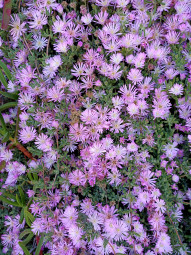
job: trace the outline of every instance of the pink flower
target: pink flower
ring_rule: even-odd
[[[129,72],[129,75],[128,73],[127,78],[133,82],[134,83],[140,82],[144,79],[142,75],[140,70],[132,68]]]
[[[56,102],[58,102],[56,101],[61,102],[64,96],[64,91],[59,88],[58,86],[54,86],[53,88],[48,89],[47,96],[47,98],[51,101]]]
[[[78,123],[76,123],[70,127],[70,131],[69,135],[71,139],[72,140],[78,142],[83,141],[81,142],[85,141],[86,138],[87,140],[87,131],[86,126],[85,128],[82,124],[78,125]]]
[[[138,146],[134,141],[130,143],[127,145],[127,150],[130,152],[134,152],[138,151]]]
[[[42,133],[42,134],[39,135],[36,139],[35,144],[36,144],[38,149],[43,151],[46,152],[51,151],[52,149],[52,143],[53,143],[51,139],[46,135]]]
[[[163,213],[166,211],[165,204],[164,200],[160,199],[156,199],[155,201],[155,205],[154,205],[156,209],[157,212],[161,211]]]
[[[172,180],[177,183],[179,180],[179,176],[175,174],[172,176]]]
[[[35,139],[36,135],[36,130],[32,127],[30,127],[26,126],[25,128],[19,131],[19,137],[20,141],[24,142],[22,143],[27,143]]]
[[[70,173],[68,178],[69,178],[70,183],[77,186],[81,185],[84,186],[86,182],[86,180],[85,176],[83,172],[79,170],[76,170]]]

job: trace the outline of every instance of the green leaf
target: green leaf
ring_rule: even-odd
[[[39,241],[37,248],[35,252],[35,255],[39,255],[43,242],[44,236],[42,235]]]
[[[105,249],[107,245],[107,244],[110,242],[106,239],[105,238],[103,243],[104,249]]]
[[[23,205],[17,193],[16,196],[16,200],[18,204],[22,207]]]
[[[8,86],[7,82],[1,70],[0,71],[0,80],[5,87],[6,89]]]
[[[24,206],[21,211],[20,216],[19,224],[23,224],[22,223],[24,219]]]
[[[30,233],[27,238],[24,239],[23,242],[24,245],[28,244],[30,242],[34,235],[33,233]]]
[[[7,197],[15,200],[16,202],[16,198],[13,194],[6,192],[4,192],[3,195]]]
[[[38,174],[37,173],[33,173],[34,180],[37,181],[38,181]]]
[[[24,252],[25,255],[31,255],[27,248],[26,247],[23,243],[24,242],[18,242],[20,246]]]
[[[26,211],[26,213],[31,222],[32,224],[35,219],[35,217],[28,211]]]
[[[5,203],[15,206],[19,207],[23,207],[16,202],[11,201],[7,199],[1,195],[0,198],[0,200],[4,202]]]
[[[0,91],[0,94],[6,97],[11,99],[16,100],[18,99],[18,94],[14,93],[10,93],[2,91]]]
[[[7,131],[6,125],[3,117],[1,113],[0,114],[0,120],[2,127],[4,131]]]
[[[2,142],[5,143],[9,140],[10,135],[8,131],[7,131],[3,137]]]
[[[6,164],[5,160],[4,162],[3,160],[0,164],[0,172],[4,167],[5,169]]]
[[[10,103],[5,103],[5,104],[0,106],[0,111],[3,111],[9,108],[17,106],[17,102],[8,102]]]
[[[0,60],[0,67],[2,68],[6,75],[9,80],[11,80],[11,76],[12,76],[10,71],[7,67],[5,63]]]
[[[26,222],[29,227],[31,227],[31,225],[35,219],[35,217],[28,211],[26,205],[24,208],[24,215]]]
[[[25,196],[23,190],[19,185],[18,188],[18,189],[21,199],[23,206],[25,203]]]
[[[27,213],[27,209],[25,206],[24,211],[24,217],[26,222],[29,227],[31,227],[31,222],[29,218],[28,217]]]
[[[20,239],[22,239],[25,235],[30,234],[32,233],[31,229],[27,228],[29,229],[26,229],[20,233],[19,238]]]
[[[27,175],[30,181],[33,181],[33,177],[31,173],[27,173]]]

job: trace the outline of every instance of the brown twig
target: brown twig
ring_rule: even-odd
[[[166,212],[167,214],[170,220],[170,221],[174,228],[177,236],[179,240],[180,245],[183,246],[183,244],[181,240],[177,230],[171,218],[169,213],[168,212],[167,210]],[[187,255],[187,253],[185,250],[185,254]]]
[[[109,246],[111,247],[114,254],[115,255],[116,255],[116,253],[113,247],[109,241],[108,242]],[[104,239],[104,238],[101,234],[100,236],[102,239],[103,241]]]
[[[22,33],[25,44],[29,51],[32,56],[33,54],[26,40],[24,33]]]
[[[48,57],[48,51],[50,40],[50,36],[49,36],[47,45],[46,50],[46,54]]]
[[[30,159],[34,160],[35,162],[36,160],[28,150],[22,145],[18,142],[14,142],[16,141],[12,138],[9,138],[10,141],[13,142],[13,146],[15,146],[22,152],[23,152],[24,155]]]

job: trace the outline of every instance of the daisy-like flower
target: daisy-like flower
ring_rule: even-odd
[[[111,172],[113,173],[108,173],[108,177],[109,181],[110,184],[114,184],[114,182],[117,187],[121,182],[121,175],[117,169],[116,169]]]
[[[26,61],[27,56],[27,52],[24,48],[24,50],[20,50],[18,53],[17,51],[16,58],[13,60],[15,65],[17,67],[22,63]]]
[[[120,8],[124,8],[128,5],[130,1],[128,0],[116,0],[117,7]]]
[[[76,64],[74,65],[72,70],[71,71],[73,76],[80,77],[78,76],[84,75],[85,69],[86,69],[86,65],[82,63],[78,63],[80,64]]]
[[[20,18],[19,19],[18,15],[14,14],[11,18],[10,26],[13,28],[10,30],[10,32],[14,40],[14,41],[18,41],[16,40],[23,34],[21,33],[25,33],[26,32],[26,28],[24,28],[25,24],[24,21],[22,24]]]
[[[47,93],[47,98],[51,101],[56,102],[58,102],[56,101],[61,102],[64,96],[64,91],[59,88],[58,86],[54,86],[54,87],[49,89]]]
[[[155,201],[156,201],[154,206],[155,206],[157,212],[161,211],[163,213],[166,211],[165,204],[164,200],[160,199],[156,199]]]
[[[102,11],[93,17],[95,18],[94,19],[98,21],[96,22],[95,20],[95,22],[100,24],[103,25],[104,25],[104,24],[108,17],[108,13],[106,11]]]
[[[169,44],[177,44],[179,40],[180,36],[180,34],[174,31],[169,31],[167,35],[166,34],[166,38]]]
[[[86,180],[85,176],[83,172],[79,170],[76,170],[70,173],[68,178],[70,183],[77,186],[81,185],[83,186],[85,184]]]
[[[91,13],[86,14],[88,15],[82,16],[81,21],[86,25],[90,24],[92,22],[93,18],[90,14]]]
[[[38,218],[36,219],[35,220],[32,224],[31,226],[31,230],[35,235],[39,235],[41,233],[45,230],[45,225],[44,227],[42,219]]]
[[[69,135],[71,139],[72,140],[77,142],[81,141],[85,141],[85,140],[87,137],[87,130],[82,124],[78,125],[78,123],[76,123],[70,127],[70,131]]]
[[[31,105],[35,103],[34,97],[30,94],[24,93],[26,94],[20,94],[18,101],[18,103],[21,109],[24,110],[28,109],[32,106]]]
[[[43,26],[47,24],[47,18],[45,14],[41,14],[41,12],[40,11],[36,11],[32,13],[33,18],[32,16],[33,21],[29,22],[29,26],[30,28],[39,30],[43,28]]]
[[[129,72],[129,75],[128,73],[127,78],[133,82],[134,83],[141,82],[144,78],[142,75],[140,70],[132,68]]]
[[[42,133],[42,134],[39,135],[36,139],[35,144],[36,144],[38,149],[43,151],[46,152],[50,151],[52,150],[51,146],[52,148],[52,140],[46,135]]]
[[[46,46],[48,41],[45,37],[41,37],[41,35],[36,35],[38,36],[34,36],[34,40],[32,42],[33,44],[33,48],[40,51],[44,49]]]
[[[127,150],[130,152],[134,152],[138,151],[138,146],[134,141],[130,143],[127,145]]]
[[[102,225],[104,221],[103,218],[101,218],[99,214],[95,211],[94,213],[88,216],[88,221],[92,223],[95,230],[95,231],[99,231],[101,229],[100,226],[101,225]]]
[[[30,127],[26,126],[25,128],[19,131],[19,140],[23,142],[23,143],[27,143],[35,139],[36,135],[36,130],[32,127]]]
[[[174,86],[168,91],[171,93],[177,96],[178,95],[182,95],[184,90],[183,85],[179,84],[175,83],[177,84],[172,85]]]

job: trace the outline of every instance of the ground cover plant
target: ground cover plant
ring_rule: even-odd
[[[31,254],[62,255],[105,255],[144,254],[148,255],[167,254],[190,254],[190,235],[191,163],[190,159],[191,141],[191,0],[81,0],[75,1],[33,0],[4,1],[0,0],[2,27],[0,34],[0,79],[1,83],[0,96],[0,173],[1,243],[0,254],[27,255]]]

